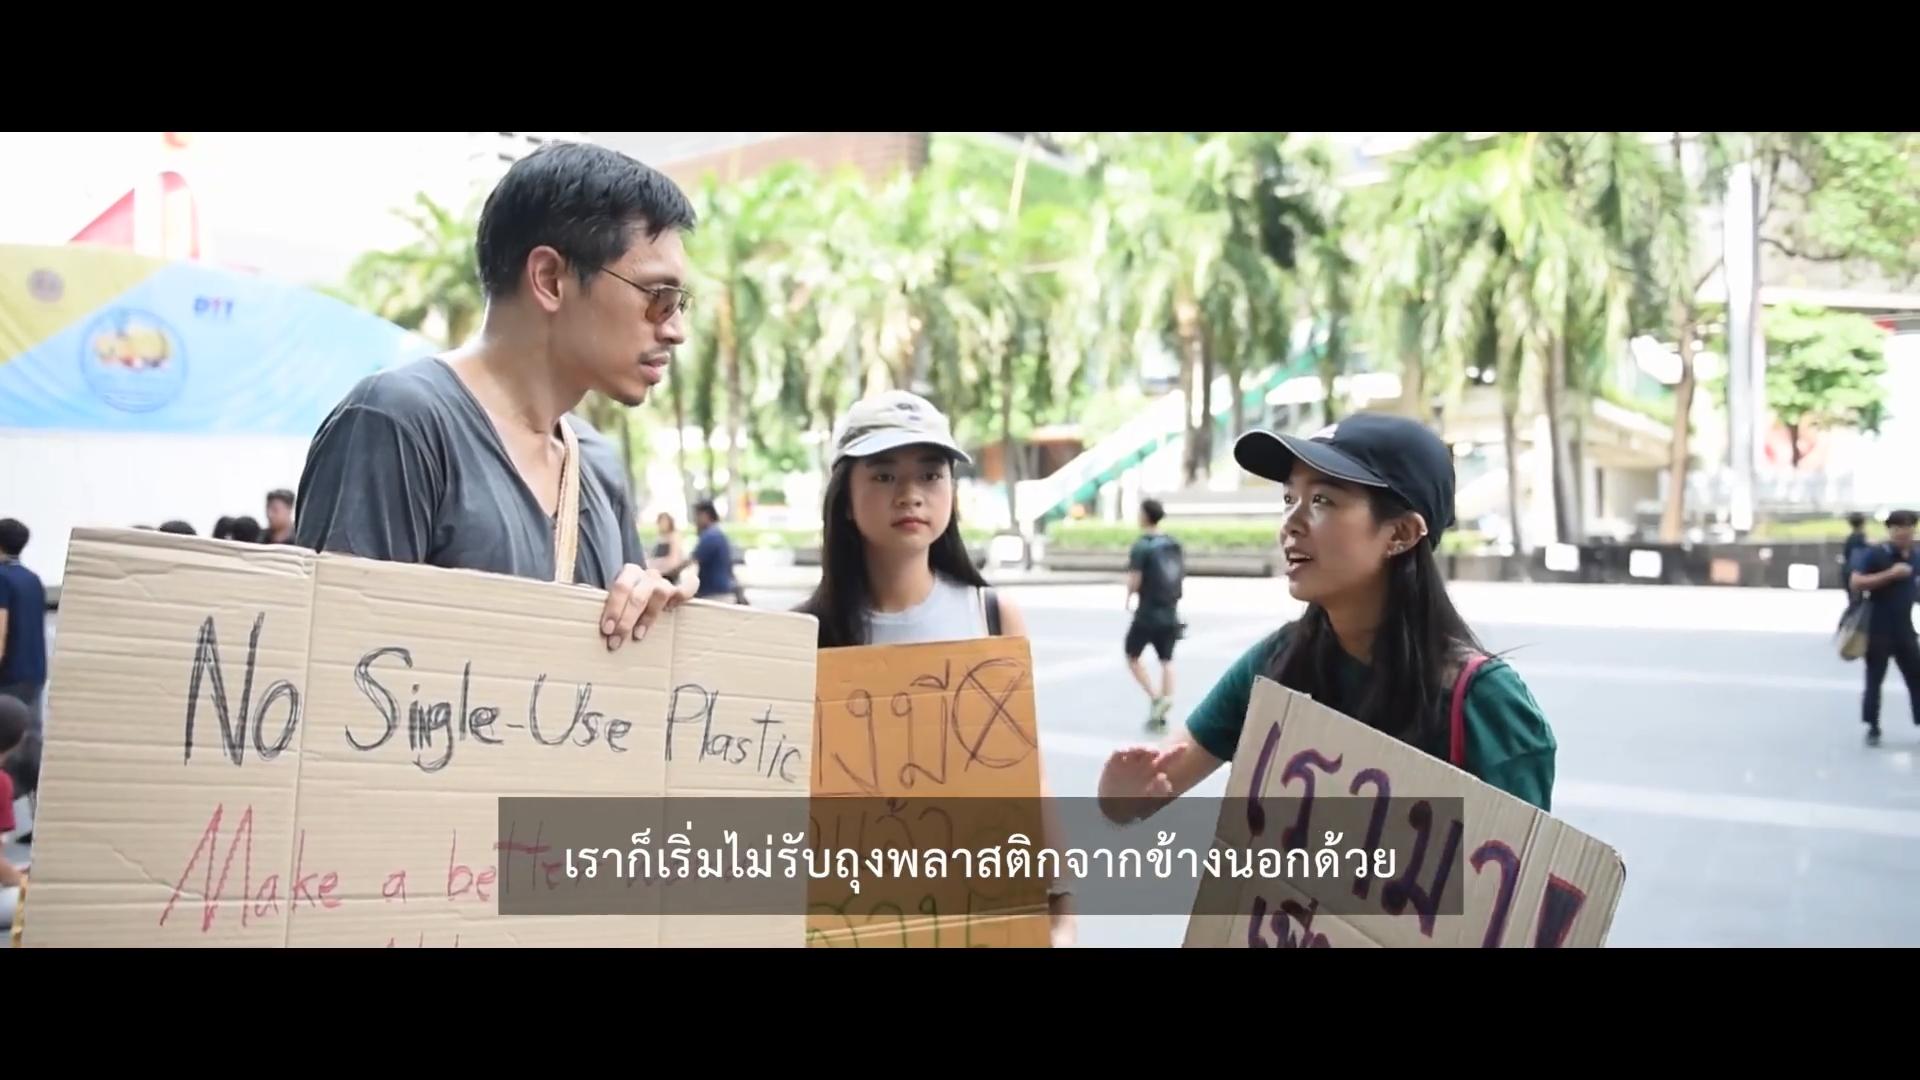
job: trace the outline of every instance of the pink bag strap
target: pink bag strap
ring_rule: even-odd
[[[1470,680],[1480,667],[1490,659],[1486,654],[1475,653],[1464,665],[1454,687],[1450,715],[1450,763],[1461,769],[1466,769],[1466,746],[1464,712],[1464,702]]]

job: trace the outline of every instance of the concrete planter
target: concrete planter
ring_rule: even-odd
[[[1215,577],[1272,577],[1280,560],[1277,552],[1203,552],[1187,551],[1184,568],[1189,575]],[[1049,570],[1118,572],[1127,570],[1128,556],[1127,552],[1079,550],[1050,548],[1046,555],[1045,564]]]
[[[1559,564],[1544,547],[1525,557],[1486,555],[1455,555],[1442,558],[1450,580],[1559,582],[1563,583],[1843,589],[1848,576],[1840,543],[1647,544],[1578,545],[1576,566],[1571,570],[1550,568],[1549,563]]]
[[[1579,546],[1577,568],[1567,571],[1549,569],[1546,549],[1540,549],[1525,557],[1484,554],[1444,554],[1438,559],[1449,581],[1574,583],[1844,589],[1847,574],[1843,561],[1843,547],[1840,543],[1738,544],[1612,544]],[[1187,552],[1186,568],[1189,575],[1216,577],[1269,577],[1277,574],[1282,561],[1277,552]],[[1050,570],[1118,572],[1126,570],[1126,552],[1049,549],[1044,563]]]
[[[792,561],[789,565],[805,567],[816,567],[822,564],[821,548],[815,546],[792,548]],[[986,559],[986,552],[984,548],[976,545],[969,545],[970,558],[976,566],[984,566]]]

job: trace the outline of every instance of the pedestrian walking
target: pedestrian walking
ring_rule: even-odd
[[[41,703],[48,676],[46,636],[47,601],[42,579],[19,560],[31,536],[29,528],[17,519],[0,519],[0,696],[15,698],[23,704],[31,729],[38,732],[43,726]]]
[[[1149,698],[1148,729],[1164,729],[1174,690],[1173,654],[1182,630],[1178,609],[1184,582],[1184,552],[1178,541],[1160,530],[1165,514],[1164,506],[1156,499],[1143,500],[1140,511],[1141,536],[1129,550],[1128,605],[1134,613],[1123,643],[1130,672]],[[1157,693],[1141,659],[1147,646],[1152,645],[1161,668]]]
[[[1850,608],[1859,598],[1857,591],[1852,588],[1850,578],[1854,560],[1859,551],[1871,545],[1865,532],[1866,515],[1857,511],[1848,514],[1849,532],[1843,543],[1843,565],[1849,579],[1847,593]]]
[[[1234,755],[1256,677],[1265,676],[1442,760],[1450,759],[1453,691],[1462,678],[1463,754],[1454,763],[1481,780],[1543,810],[1550,809],[1557,743],[1547,721],[1520,676],[1505,661],[1487,654],[1450,600],[1434,554],[1440,537],[1454,522],[1454,469],[1450,448],[1419,422],[1396,416],[1358,412],[1308,439],[1253,431],[1235,443],[1236,461],[1249,473],[1284,484],[1281,534],[1290,594],[1308,604],[1305,612],[1246,651],[1211,690],[1184,726],[1159,746],[1125,747],[1111,754],[1098,785],[1102,811],[1121,823],[1149,815],[1213,773]]]
[[[734,551],[730,538],[721,526],[718,509],[711,500],[702,500],[694,504],[693,516],[697,532],[694,548],[676,562],[662,565],[662,573],[671,580],[677,580],[689,566],[694,567],[697,577],[696,599],[745,603],[744,591],[736,577],[734,569]]]
[[[1866,656],[1866,684],[1862,701],[1862,716],[1868,745],[1878,745],[1881,739],[1880,719],[1882,687],[1890,660],[1897,665],[1908,689],[1915,724],[1920,726],[1920,643],[1911,619],[1916,597],[1914,539],[1919,514],[1910,510],[1895,510],[1885,520],[1889,540],[1881,544],[1863,547],[1855,552],[1849,583],[1868,607],[1865,621],[1868,637]]]

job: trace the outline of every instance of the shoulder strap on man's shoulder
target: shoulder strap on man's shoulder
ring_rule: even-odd
[[[996,637],[1001,636],[1001,616],[997,593],[993,587],[989,586],[982,589],[982,597],[985,608],[985,616],[989,636]]]
[[[572,426],[563,421],[560,425],[564,450],[560,492],[554,524],[555,563],[553,569],[553,580],[560,583],[574,582],[579,533],[581,452],[577,436]]]

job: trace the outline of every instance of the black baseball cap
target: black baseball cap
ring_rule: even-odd
[[[1363,486],[1387,489],[1406,501],[1428,524],[1428,542],[1437,546],[1441,533],[1454,526],[1455,472],[1452,451],[1433,431],[1413,419],[1392,414],[1363,412],[1352,414],[1307,438],[1258,430],[1243,435],[1234,446],[1235,461],[1249,473],[1284,484],[1297,460],[1337,480]]]

